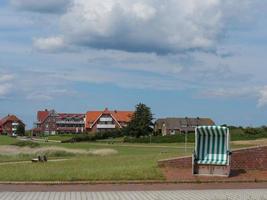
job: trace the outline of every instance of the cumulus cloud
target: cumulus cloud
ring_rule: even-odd
[[[40,51],[47,52],[56,52],[64,49],[65,47],[64,41],[63,38],[59,37],[49,37],[47,38],[36,38],[33,40],[33,44],[36,49]]]
[[[70,2],[70,0],[10,0],[10,4],[14,7],[20,10],[30,11],[34,12],[47,13],[61,13],[66,10]]]
[[[248,0],[241,1],[227,0],[189,0],[185,1],[179,0],[170,0],[166,1],[158,0],[139,0],[135,1],[129,0],[74,0],[66,13],[62,17],[60,24],[64,36],[72,43],[100,49],[115,49],[134,52],[151,52],[164,53],[186,51],[194,49],[210,50],[214,48],[223,33],[225,23],[229,16],[233,16],[238,6],[239,10]]]

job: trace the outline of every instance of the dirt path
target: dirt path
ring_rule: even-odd
[[[260,146],[267,145],[267,139],[259,139],[257,140],[253,140],[237,141],[233,141],[232,144],[237,145],[245,145],[256,146]]]
[[[25,164],[32,163],[32,161],[13,161],[11,162],[4,162],[0,163],[0,166],[6,165],[17,164]],[[53,160],[48,160],[48,162],[58,162],[70,160],[72,159],[55,159]]]

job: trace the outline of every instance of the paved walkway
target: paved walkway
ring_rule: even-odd
[[[251,189],[249,190],[190,190],[168,191],[158,191],[120,192],[23,192],[4,192],[0,193],[0,200],[166,200],[173,200],[177,199],[186,200],[190,199],[195,200],[208,200],[206,199],[213,200],[237,200],[244,199],[253,200],[251,199],[267,200],[267,190],[261,189]]]

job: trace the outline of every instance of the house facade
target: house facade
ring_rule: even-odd
[[[1,119],[0,122],[0,134],[8,135],[13,136],[16,134],[17,129],[20,124],[22,124],[25,128],[25,125],[17,116],[13,115],[7,115],[7,116]]]
[[[62,134],[73,133],[71,134],[78,133],[83,133],[85,130],[85,124],[84,117],[85,119],[85,114],[64,113],[58,113],[54,110],[49,110],[45,109],[47,110],[37,112],[37,122],[35,122],[35,127],[33,130],[33,134],[36,135],[44,133],[44,134],[49,135]]]
[[[163,118],[156,120],[154,128],[155,131],[163,135],[172,135],[182,133],[194,132],[196,127],[199,126],[208,126],[215,125],[214,121],[212,119],[208,118],[198,118],[200,117],[194,118],[190,118],[184,117],[186,118]]]
[[[85,128],[87,132],[105,132],[114,130],[122,128],[128,125],[132,117],[133,113],[132,111],[120,111],[114,110],[116,111],[111,111],[106,108],[105,110],[101,111],[89,111],[86,113],[85,124]]]

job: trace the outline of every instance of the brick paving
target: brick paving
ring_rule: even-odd
[[[244,182],[248,181],[252,182],[255,181],[262,182],[262,181],[266,182],[267,180],[267,170],[232,170],[231,173],[230,177],[206,176],[193,176],[192,173],[192,169],[190,168],[179,169],[177,168],[162,168],[162,170],[165,176],[168,181],[189,182],[210,182],[208,181],[215,182]]]
[[[118,192],[0,192],[0,200],[114,200],[166,200],[176,200],[174,199],[185,200],[189,199],[194,200],[204,200],[208,199],[215,200],[237,200],[244,199],[253,200],[251,199],[267,200],[267,190],[263,189],[232,190],[193,190],[159,191],[142,191],[122,192],[116,191]]]

